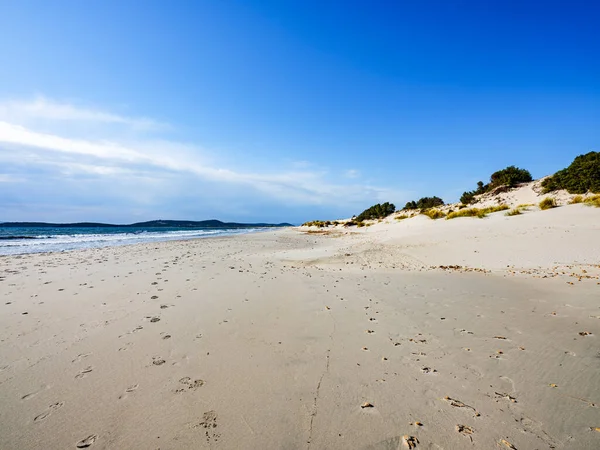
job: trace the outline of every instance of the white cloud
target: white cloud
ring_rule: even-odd
[[[359,171],[354,169],[350,169],[345,172],[345,176],[348,178],[356,178],[360,176],[360,172]]]
[[[95,123],[114,124],[118,124],[126,126],[139,131],[160,131],[170,128],[169,125],[146,118],[137,118],[127,117],[99,110],[76,106],[68,103],[63,103],[59,102],[39,96],[32,100],[28,101],[10,101],[0,102],[0,119],[20,122],[35,119],[43,119],[51,121],[91,122]]]
[[[25,179],[21,177],[17,177],[11,174],[0,174],[0,183],[18,183],[23,182],[26,180]]]
[[[272,170],[261,173],[242,171],[224,167],[213,161],[205,150],[195,145],[165,139],[159,140],[146,138],[145,131],[156,131],[160,124],[148,119],[134,119],[39,98],[31,102],[0,102],[0,144],[0,160],[27,168],[53,166],[66,176],[91,176],[115,180],[120,177],[161,177],[166,179],[175,174],[191,176],[220,186],[238,190],[241,195],[248,195],[249,189],[288,205],[354,205],[372,201],[389,201],[402,194],[378,187],[351,182],[337,183],[326,170],[314,166],[308,161],[295,162],[287,169]],[[69,132],[69,127],[42,127],[43,131],[37,128],[30,118],[42,118],[67,124],[84,121],[96,127],[103,139],[74,137]],[[134,138],[129,135],[127,140],[116,138],[114,133],[102,126],[117,123],[135,129]],[[350,170],[345,173],[346,178],[356,178],[360,174],[355,170]]]

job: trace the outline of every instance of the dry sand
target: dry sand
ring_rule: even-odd
[[[499,212],[487,218],[434,221],[421,217],[361,230],[306,234],[295,228],[245,236],[0,258],[0,449],[90,449],[398,449],[416,445],[416,449],[600,449],[600,278],[600,210],[578,205],[508,217]]]

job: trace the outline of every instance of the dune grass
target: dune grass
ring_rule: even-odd
[[[421,214],[425,215],[430,218],[430,219],[435,220],[446,217],[445,213],[439,210],[434,208],[429,208],[431,209],[426,209],[421,211]]]
[[[513,216],[520,215],[522,214],[521,209],[520,209],[517,207],[505,213],[505,216]]]
[[[401,216],[397,216],[396,215],[395,220],[399,221],[404,220],[409,218],[409,216],[407,215],[399,215]]]
[[[483,218],[487,216],[488,214],[501,211],[509,210],[509,205],[501,204],[503,205],[494,206],[483,208],[472,208],[462,209],[453,212],[447,215],[446,219],[452,219],[460,217],[472,217]]]
[[[600,209],[600,195],[595,195],[584,199],[583,202],[585,205],[590,206],[599,207]]]
[[[539,202],[539,207],[541,210],[545,210],[550,209],[557,207],[557,205],[555,199],[550,197],[548,197]]]
[[[586,205],[587,206],[591,206],[600,207],[600,195],[595,195],[585,198],[581,195],[576,195],[576,196],[572,198],[569,204],[578,204],[582,203]]]
[[[456,218],[461,217],[475,217],[482,218],[486,216],[486,215],[483,211],[483,210],[476,208],[466,208],[468,209],[464,209],[450,213],[446,218],[447,220]]]
[[[584,199],[581,195],[575,195],[577,196],[573,197],[569,203],[570,204],[576,204],[583,203]]]

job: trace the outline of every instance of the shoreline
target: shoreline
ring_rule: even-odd
[[[273,230],[270,228],[262,229],[242,229],[246,232],[240,232],[239,229],[227,229],[225,233],[221,234],[207,234],[203,236],[192,236],[187,238],[179,236],[175,237],[170,237],[166,235],[162,237],[157,237],[156,240],[149,240],[145,242],[126,242],[122,243],[118,242],[110,244],[77,248],[70,248],[62,250],[52,250],[30,251],[22,253],[8,253],[4,254],[0,253],[0,257],[13,256],[22,256],[30,254],[62,253],[75,251],[97,249],[135,245],[154,244],[164,242],[179,242],[200,239],[204,239],[222,237],[231,237],[241,235],[251,234],[269,231]],[[35,241],[39,240],[45,243],[52,244],[51,237],[46,237],[42,238],[25,236],[16,237],[8,236],[3,239],[10,241],[24,239],[31,241]],[[82,234],[80,236],[84,237],[90,235]],[[201,230],[191,230],[194,231],[203,231]],[[218,230],[209,230],[212,231],[220,231]]]

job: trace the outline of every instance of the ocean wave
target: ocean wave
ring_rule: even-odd
[[[139,243],[169,241],[232,235],[249,233],[263,230],[260,228],[243,228],[245,229],[175,230],[145,230],[127,231],[112,233],[85,233],[38,235],[18,235],[0,236],[0,255],[49,252],[66,251],[79,249],[126,245]]]

